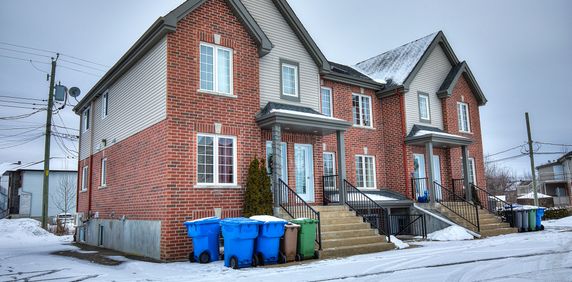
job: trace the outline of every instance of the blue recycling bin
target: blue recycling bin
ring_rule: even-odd
[[[189,253],[189,260],[192,262],[208,263],[219,259],[219,253],[220,223],[220,218],[216,217],[212,217],[208,218],[205,218],[192,221],[188,221],[184,223],[187,229],[188,236],[193,240],[193,253]]]
[[[543,230],[543,225],[542,227],[541,221],[545,211],[545,208],[540,207],[537,209],[536,218],[536,230]]]
[[[259,233],[259,226],[263,224],[262,222],[246,218],[228,218],[221,221],[222,232],[224,240],[224,265],[235,269],[253,266],[252,265],[253,260],[254,242]]]
[[[278,263],[279,257],[280,238],[284,235],[285,226],[287,221],[277,218],[269,216],[254,216],[250,218],[264,223],[259,228],[259,235],[256,240],[255,247],[255,265],[275,264]]]

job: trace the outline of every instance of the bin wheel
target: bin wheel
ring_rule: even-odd
[[[258,255],[254,254],[252,258],[251,266],[252,265],[254,267],[256,267],[260,265],[260,261],[259,260]]]
[[[314,253],[314,259],[319,259],[319,253],[320,252],[316,251]]]
[[[303,259],[303,255],[301,254],[296,254],[295,259],[297,261],[302,261]]]
[[[230,259],[229,263],[229,267],[233,269],[239,269],[238,260],[236,256],[232,256]]]
[[[195,254],[191,252],[191,254],[190,252],[188,258],[190,260],[188,261],[192,263],[196,262],[194,255]]]
[[[280,252],[279,254],[278,261],[279,264],[283,264],[286,263],[287,259],[286,255],[284,253]]]
[[[540,228],[540,230],[544,230],[545,229],[544,225],[541,225]]]
[[[208,251],[204,251],[200,254],[199,259],[199,263],[204,264],[209,263],[211,260],[210,255]]]
[[[264,257],[262,253],[258,253],[257,255],[258,261],[258,265],[260,266],[264,266],[265,262],[264,264]]]

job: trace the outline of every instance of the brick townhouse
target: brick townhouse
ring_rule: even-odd
[[[412,203],[427,190],[433,201],[441,192],[432,192],[429,183],[437,182],[446,187],[452,186],[456,179],[485,186],[479,110],[486,100],[467,64],[457,58],[442,32],[438,32],[351,66],[347,66],[328,61],[285,0],[188,0],[167,15],[159,18],[73,109],[81,117],[78,210],[85,222],[78,235],[79,241],[163,260],[176,260],[186,257],[192,247],[182,224],[186,220],[215,215],[226,217],[241,215],[248,164],[254,157],[271,158],[273,186],[276,201],[278,184],[283,182],[310,205],[319,206],[325,202],[323,176],[336,175],[336,182],[347,181],[363,191],[393,195],[403,203]]]

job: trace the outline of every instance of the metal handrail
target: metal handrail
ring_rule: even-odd
[[[484,204],[482,200],[479,200],[480,206],[490,212],[497,215],[501,212],[505,212],[501,216],[502,220],[509,223],[511,227],[515,226],[513,209],[513,205],[501,199],[489,192],[481,188],[476,185],[471,183],[472,189],[478,193],[473,196],[479,198],[479,194],[484,194],[486,200]],[[501,205],[500,211],[498,207],[498,203],[502,204]],[[509,206],[509,209],[505,208]]]
[[[427,233],[425,217],[424,215],[389,215],[390,221],[390,234],[395,236],[402,235],[410,235],[421,236],[426,239]],[[399,226],[400,220],[404,220],[408,223],[404,226]]]
[[[340,192],[338,182],[337,184],[338,175],[328,175],[322,177],[323,195],[324,205],[327,205],[331,203],[339,203],[340,196]]]
[[[411,179],[412,195],[412,200],[416,202],[428,202],[429,198],[428,189],[428,178],[416,178],[412,177]]]
[[[297,218],[307,218],[314,219],[318,221],[317,226],[316,233],[316,242],[319,246],[319,250],[322,250],[321,227],[320,213],[313,208],[304,200],[291,188],[283,181],[280,178],[279,183],[279,189],[278,194],[279,206],[285,210],[288,215],[294,219]]]
[[[464,220],[477,229],[477,232],[480,232],[480,227],[478,210],[478,206],[466,200],[465,198],[455,194],[450,190],[435,181],[433,184],[435,189],[440,188],[443,195],[443,197],[436,199],[441,205]]]
[[[347,205],[367,222],[377,229],[380,235],[385,235],[388,242],[391,242],[389,227],[389,219],[387,210],[381,206],[364,193],[358,189],[346,180],[344,178],[344,188],[346,195],[345,204]]]

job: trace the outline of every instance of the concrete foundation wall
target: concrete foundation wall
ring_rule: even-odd
[[[161,221],[141,220],[121,220],[93,219],[85,224],[85,243],[91,245],[100,246],[100,235],[99,231],[101,225],[103,228],[103,244],[101,247],[112,249],[135,255],[143,256],[159,260],[160,256]]]
[[[411,214],[420,215],[425,214],[426,225],[427,229],[427,234],[433,233],[433,232],[441,230],[451,226],[450,224],[442,220],[438,217],[434,216],[434,214],[428,213],[425,211],[415,206],[411,208]]]

